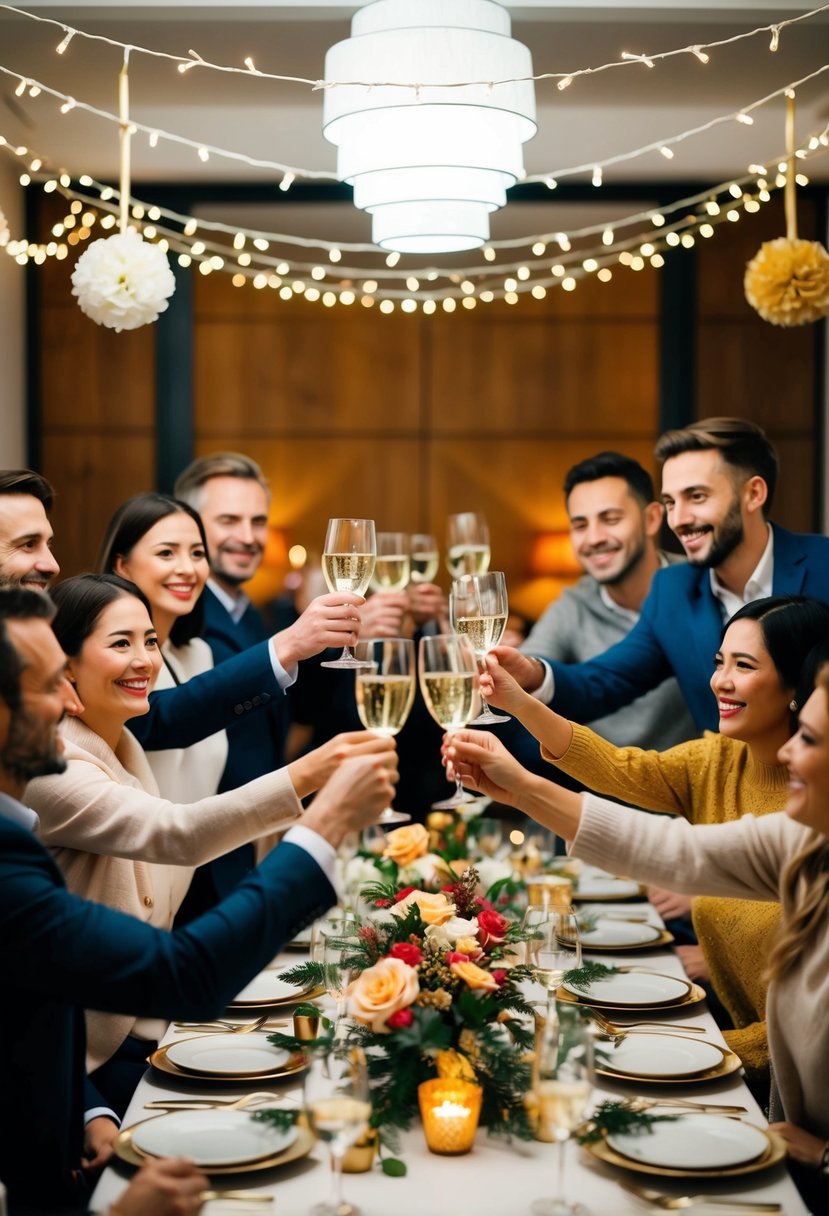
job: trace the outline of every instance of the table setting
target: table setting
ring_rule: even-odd
[[[429,827],[415,824],[388,832],[383,855],[369,849],[343,859],[344,872],[361,862],[359,898],[323,922],[274,960],[215,1023],[170,1025],[139,1086],[93,1200],[92,1211],[105,1211],[141,1161],[167,1153],[191,1156],[211,1178],[208,1216],[253,1210],[367,1216],[510,1212],[619,1214],[685,1210],[716,1216],[749,1216],[762,1212],[805,1216],[806,1209],[782,1164],[786,1148],[765,1121],[704,1002],[704,992],[686,977],[676,956],[652,935],[631,957],[626,940],[613,952],[590,945],[595,926],[662,929],[662,922],[637,889],[594,920],[592,907],[612,885],[590,874],[591,901],[534,904],[518,850],[503,842],[489,855],[473,842],[501,835],[472,828],[468,813]],[[547,858],[544,867],[561,875],[564,859]],[[323,945],[327,937],[339,944],[336,958]],[[587,1061],[569,1075],[580,1051]]]

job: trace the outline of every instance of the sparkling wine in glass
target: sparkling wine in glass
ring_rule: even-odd
[[[453,634],[422,637],[419,644],[419,677],[421,692],[430,715],[448,734],[463,728],[477,712],[480,700],[477,688],[477,665],[474,652],[468,638]],[[464,791],[460,777],[455,775],[456,788],[453,795],[432,805],[433,809],[450,809],[475,800]]]
[[[343,1199],[342,1162],[347,1151],[367,1130],[371,1109],[367,1068],[364,1053],[359,1049],[337,1039],[331,1052],[325,1057],[311,1056],[304,1086],[305,1109],[317,1137],[327,1144],[331,1163],[332,1187],[329,1199],[311,1208],[311,1216],[358,1216],[359,1209]]]
[[[410,540],[408,534],[397,532],[378,532],[376,536],[376,559],[370,585],[374,591],[381,592],[386,591],[399,592],[405,590],[410,578]]]
[[[377,735],[390,738],[397,735],[407,720],[413,704],[415,691],[415,669],[414,644],[410,639],[390,638],[359,641],[354,651],[363,668],[355,673],[355,689],[357,708],[363,726]],[[407,821],[411,818],[409,814],[386,808],[379,818],[380,825]]]
[[[448,571],[454,580],[466,575],[483,573],[488,570],[490,561],[490,542],[488,525],[484,516],[478,513],[467,512],[449,516],[447,528],[447,549],[446,562]]]
[[[558,1015],[542,1025],[537,1038],[534,1089],[539,1125],[556,1144],[557,1162],[557,1184],[555,1197],[535,1200],[531,1208],[533,1216],[589,1216],[588,1210],[580,1203],[565,1199],[564,1174],[567,1141],[584,1120],[591,1104],[593,1073],[593,1033],[589,1023],[581,1017],[579,1011],[561,1008]]]
[[[410,578],[413,583],[433,583],[438,571],[439,563],[439,552],[437,542],[434,536],[430,534],[412,534],[410,538],[411,551],[410,572]]]
[[[477,660],[482,663],[488,651],[499,643],[506,626],[508,611],[508,603],[505,576],[501,571],[472,575],[467,575],[453,581],[450,597],[450,617],[453,629],[458,633],[468,636],[476,655]],[[501,723],[509,720],[508,715],[493,713],[481,694],[482,712],[469,725],[483,725]]]
[[[375,524],[373,520],[347,518],[329,519],[322,560],[322,571],[329,589],[332,593],[343,592],[364,595],[373,573],[376,553]],[[356,668],[360,666],[347,644],[338,659],[321,663],[322,667],[337,668]]]
[[[526,942],[527,964],[532,968],[536,981],[544,986],[547,992],[547,1008],[548,1018],[552,1016],[555,994],[567,971],[577,969],[581,966],[581,945],[576,914],[572,908],[546,905],[542,907],[532,906],[527,909],[523,922],[524,929],[533,929],[535,936]]]

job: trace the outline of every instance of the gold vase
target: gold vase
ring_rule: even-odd
[[[370,1171],[373,1165],[379,1142],[379,1134],[377,1130],[369,1128],[357,1142],[348,1149],[343,1158],[341,1170],[345,1173],[360,1173]]]

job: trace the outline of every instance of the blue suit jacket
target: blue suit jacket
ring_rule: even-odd
[[[555,678],[554,705],[558,713],[578,721],[590,721],[624,706],[671,675],[676,677],[698,729],[718,730],[716,703],[709,686],[714,656],[721,642],[723,623],[720,607],[710,588],[709,571],[681,563],[656,572],[638,622],[624,639],[594,659],[578,664],[551,663]],[[820,536],[793,534],[773,524],[774,542],[773,594],[803,595],[829,602],[829,539]]]
[[[202,1020],[217,1016],[238,991],[271,960],[282,945],[333,904],[336,895],[314,860],[304,850],[285,842],[221,905],[184,929],[169,934],[121,913],[70,894],[52,857],[30,831],[0,813],[0,973],[4,977],[0,1012],[0,1175],[10,1196],[10,1215],[32,1211],[52,1214],[85,1205],[83,1179],[73,1173],[79,1169],[83,1135],[85,1046],[84,1007],[154,1017]]]

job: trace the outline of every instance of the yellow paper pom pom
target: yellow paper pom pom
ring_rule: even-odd
[[[816,321],[829,313],[829,255],[820,243],[798,239],[779,238],[763,244],[757,254],[747,265],[744,280],[745,298],[764,320],[776,325],[790,327]]]
[[[447,1049],[437,1053],[435,1060],[438,1076],[443,1079],[461,1079],[475,1082],[475,1072],[468,1058],[461,1053],[453,1049]]]

